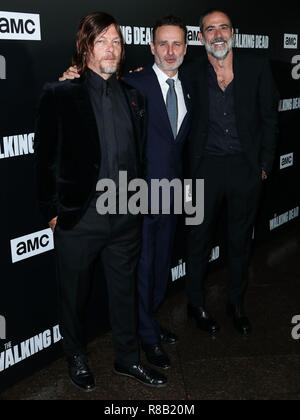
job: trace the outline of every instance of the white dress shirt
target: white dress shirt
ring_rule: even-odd
[[[177,95],[178,103],[178,118],[177,135],[181,127],[183,121],[186,115],[187,111],[182,85],[177,73],[173,78],[171,78],[166,74],[158,67],[156,62],[153,67],[158,79],[162,92],[165,103],[166,105],[167,94],[170,86],[166,83],[168,79],[172,79],[175,81],[175,90]]]

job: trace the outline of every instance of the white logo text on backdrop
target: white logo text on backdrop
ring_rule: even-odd
[[[18,344],[14,345],[10,342],[5,344],[5,350],[0,353],[0,373],[31,357],[36,354],[49,348],[53,345],[57,344],[62,339],[58,324],[52,328],[45,331]]]
[[[30,133],[28,134],[17,135],[11,136],[6,136],[0,139],[0,159],[12,158],[24,155],[34,154],[34,150],[33,145],[35,133]]]
[[[53,234],[51,229],[48,229],[37,232],[18,238],[11,240],[11,248],[12,262],[15,263],[35,256],[49,251],[54,249],[54,241]]]
[[[31,14],[10,12],[6,12],[0,11],[0,39],[11,40],[18,40],[41,41],[40,14]]]
[[[297,49],[298,47],[298,35],[296,34],[284,34],[284,48],[287,49]]]
[[[292,167],[294,163],[294,153],[289,153],[291,154],[287,154],[280,157],[280,168],[281,170],[286,168],[288,167]]]
[[[274,218],[270,220],[269,225],[270,223],[270,231],[272,231],[289,222],[299,217],[299,207],[297,207],[280,215],[279,216],[275,214]]]

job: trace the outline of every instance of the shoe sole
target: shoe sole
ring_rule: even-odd
[[[248,331],[241,330],[235,326],[234,327],[236,331],[237,332],[243,337],[248,337],[252,334],[252,330],[248,330]]]
[[[171,367],[171,365],[170,365],[166,367],[161,367],[152,363],[148,360],[149,364],[154,367],[159,369],[166,370],[170,369]]]
[[[199,330],[200,328],[200,330],[209,334],[214,335],[218,333],[219,333],[221,328],[220,327],[214,330],[209,330],[205,328],[203,328],[197,321],[197,326]]]
[[[241,336],[246,337],[250,336],[251,335],[253,331],[252,327],[250,327],[247,331],[239,329],[235,324],[233,321],[233,326],[234,328]],[[232,313],[227,312],[227,315],[229,319],[233,320],[234,316]]]
[[[166,387],[167,384],[155,385],[148,384],[140,380],[134,376],[127,374],[119,372],[114,369],[113,370],[113,371],[116,375],[124,377],[127,377],[135,380],[139,382],[145,386],[153,388],[162,388]]]
[[[179,340],[178,340],[174,342],[170,342],[161,340],[161,343],[168,345],[175,345],[179,343]]]
[[[82,392],[86,393],[90,393],[94,391],[96,387],[96,384],[93,388],[87,389],[85,389],[81,387],[77,384],[71,379],[70,380],[70,381],[72,384],[73,385],[79,390]]]

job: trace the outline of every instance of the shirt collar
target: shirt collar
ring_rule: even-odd
[[[166,74],[158,67],[156,63],[153,65],[153,69],[157,76],[160,83],[167,83],[165,82],[169,79],[173,79],[175,81],[175,85],[177,84],[179,77],[178,71],[175,76],[171,78]]]
[[[106,85],[113,86],[115,81],[116,81],[116,77],[117,76],[113,75],[107,80],[104,79],[99,75],[90,69],[88,69],[87,78],[89,84],[95,89],[99,89],[102,91]]]

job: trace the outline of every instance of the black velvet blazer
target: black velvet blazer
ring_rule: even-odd
[[[96,121],[86,85],[85,79],[77,79],[72,81],[49,83],[44,87],[38,110],[36,125],[35,145],[37,188],[37,194],[41,211],[46,223],[58,215],[58,223],[61,228],[66,230],[70,229],[79,222],[95,193],[98,180],[101,158],[100,144]],[[142,94],[122,81],[120,81],[130,108],[135,135],[134,141],[136,146],[138,172],[140,178],[145,178],[145,169],[146,117],[146,100]]]

